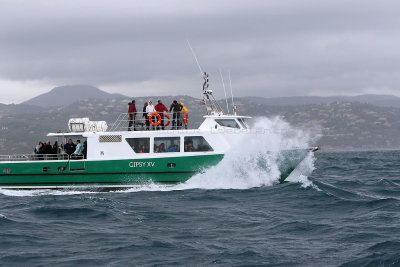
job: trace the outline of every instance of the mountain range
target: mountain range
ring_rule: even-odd
[[[126,96],[119,94],[111,94],[103,91],[93,86],[87,85],[68,85],[64,86],[56,87],[49,92],[40,95],[26,101],[21,104],[24,104],[42,107],[48,107],[61,106],[68,105],[80,100],[85,99],[105,99],[122,98],[126,98]]]
[[[257,103],[274,106],[292,106],[316,104],[321,104],[339,102],[354,102],[365,103],[377,106],[388,107],[400,107],[400,97],[389,95],[384,95],[364,94],[366,95],[350,96],[332,96],[328,97],[312,96],[272,97],[274,98],[268,98],[256,96],[242,97],[245,99]],[[115,93],[111,94],[89,85],[67,85],[65,86],[55,87],[50,91],[40,95],[21,103],[32,106],[36,106],[44,108],[68,105],[84,99],[109,99],[130,98],[124,95]]]
[[[321,135],[314,145],[320,145],[325,150],[350,150],[393,149],[400,148],[400,110],[397,97],[380,95],[364,95],[356,97],[338,97],[322,98],[318,97],[280,98],[244,97],[234,99],[240,114],[252,116],[256,120],[261,117],[280,117],[298,129],[318,130]],[[83,87],[71,87],[57,87],[47,94],[44,94],[20,104],[0,105],[0,154],[30,153],[39,140],[45,141],[47,132],[60,131],[66,131],[68,119],[78,117],[88,117],[92,120],[105,120],[111,126],[119,114],[127,112],[128,104],[132,98],[117,94],[109,94],[91,86],[85,94],[81,91]],[[184,103],[189,110],[190,121],[191,127],[197,127],[201,122],[206,111],[204,105],[199,105],[200,99],[187,96],[152,96],[152,100],[162,99],[167,106],[175,99]],[[143,107],[143,103],[150,97],[136,97],[138,112]],[[225,100],[219,100],[221,106],[225,107]],[[57,102],[55,98],[63,98],[63,102]],[[80,96],[78,97],[64,97],[71,94]],[[49,101],[53,105],[46,105]]]

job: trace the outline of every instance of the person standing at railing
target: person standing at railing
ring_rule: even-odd
[[[43,143],[40,141],[39,141],[34,150],[34,154],[41,154],[43,153],[39,153],[43,150]]]
[[[159,130],[161,124],[161,129],[163,130],[165,129],[164,124],[164,111],[167,112],[168,112],[168,110],[164,104],[163,104],[161,100],[158,100],[158,104],[155,107],[155,109],[158,113],[160,115],[161,121],[159,125],[157,125],[157,130]]]
[[[52,154],[59,154],[60,151],[59,150],[58,141],[54,141],[56,142],[53,144],[52,150]]]
[[[71,155],[75,150],[75,146],[70,138],[67,143],[67,144],[64,145],[65,152],[69,155]]]
[[[170,108],[169,112],[173,111],[172,128],[173,129],[179,129],[180,113],[182,109],[182,106],[176,101],[178,100],[174,100],[170,107]]]
[[[71,156],[71,157],[76,159],[76,157],[77,159],[80,154],[81,156],[83,151],[83,147],[82,144],[80,142],[80,140],[77,140],[76,143],[76,148],[74,152]]]
[[[49,142],[48,140],[44,145],[44,154],[48,155],[53,154],[53,150],[51,144],[50,140]]]
[[[150,102],[149,100],[148,105],[146,108],[146,112],[148,116],[149,117],[152,113],[156,112],[154,107],[151,100]],[[152,119],[152,121],[156,121],[156,116],[153,116]],[[152,127],[153,131],[155,129],[154,124]]]
[[[149,103],[145,102],[144,105],[142,112],[143,112],[143,116],[145,120],[146,128],[146,130],[149,130],[150,121],[149,123],[147,112],[146,112],[148,104]]]
[[[187,129],[187,123],[184,122],[185,116],[189,116],[184,114],[188,114],[188,109],[185,107],[183,102],[181,102],[180,105],[182,106],[181,113],[181,118],[180,125],[182,125],[182,120],[183,122],[183,126],[184,124],[185,129]]]
[[[35,154],[37,155],[37,159],[39,160],[43,160],[44,158],[43,159],[44,149],[44,145],[41,141],[37,144],[39,145],[35,148]]]
[[[129,113],[129,120],[128,131],[131,131],[131,128],[133,124],[133,129],[135,132],[135,121],[137,112],[135,104],[135,100],[131,100],[133,101],[129,104],[128,115]]]

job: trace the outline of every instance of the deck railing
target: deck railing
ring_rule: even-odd
[[[190,124],[189,115],[190,114],[181,112],[161,113],[154,112],[159,115],[151,116],[152,124],[149,118],[149,113],[137,112],[135,114],[123,113],[119,114],[116,120],[111,124],[110,131],[134,131],[157,130],[161,130],[163,129],[167,130],[187,129]],[[152,125],[157,124],[159,125]]]
[[[19,154],[17,155],[0,155],[0,161],[29,161],[50,160],[77,160],[82,159],[85,157],[82,155],[74,155],[74,154],[70,156],[67,154]]]

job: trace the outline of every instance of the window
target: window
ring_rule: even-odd
[[[215,119],[216,122],[220,125],[225,127],[236,128],[240,128],[236,121],[233,119]]]
[[[245,123],[244,119],[240,118],[238,120],[243,129],[247,129],[248,128],[246,122]]]
[[[185,137],[184,140],[184,151],[187,152],[198,152],[213,151],[212,147],[209,144],[202,136],[192,136],[188,137]]]
[[[154,153],[177,152],[180,152],[180,138],[178,137],[155,137],[154,140]]]
[[[150,138],[126,138],[126,140],[135,153],[149,153],[150,142]]]

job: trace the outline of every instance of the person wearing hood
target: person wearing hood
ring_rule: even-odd
[[[156,111],[152,103],[152,101],[149,101],[147,106],[146,109],[147,116],[150,117],[151,114],[155,112],[156,112]],[[154,116],[152,116],[152,121],[154,122],[158,119]],[[154,125],[152,126],[153,130],[155,129]]]
[[[185,107],[183,102],[181,102],[180,105],[182,106],[181,113],[181,119],[183,120],[185,117],[185,113],[188,113],[188,109]],[[186,130],[187,128],[187,126],[184,122],[183,124],[185,128]],[[181,124],[182,126],[182,121]]]
[[[136,114],[137,112],[135,104],[135,100],[132,100],[131,104],[130,102],[129,105],[128,113],[129,115],[129,120],[128,131],[131,131],[131,128],[133,124],[133,129],[135,132],[135,124]]]

